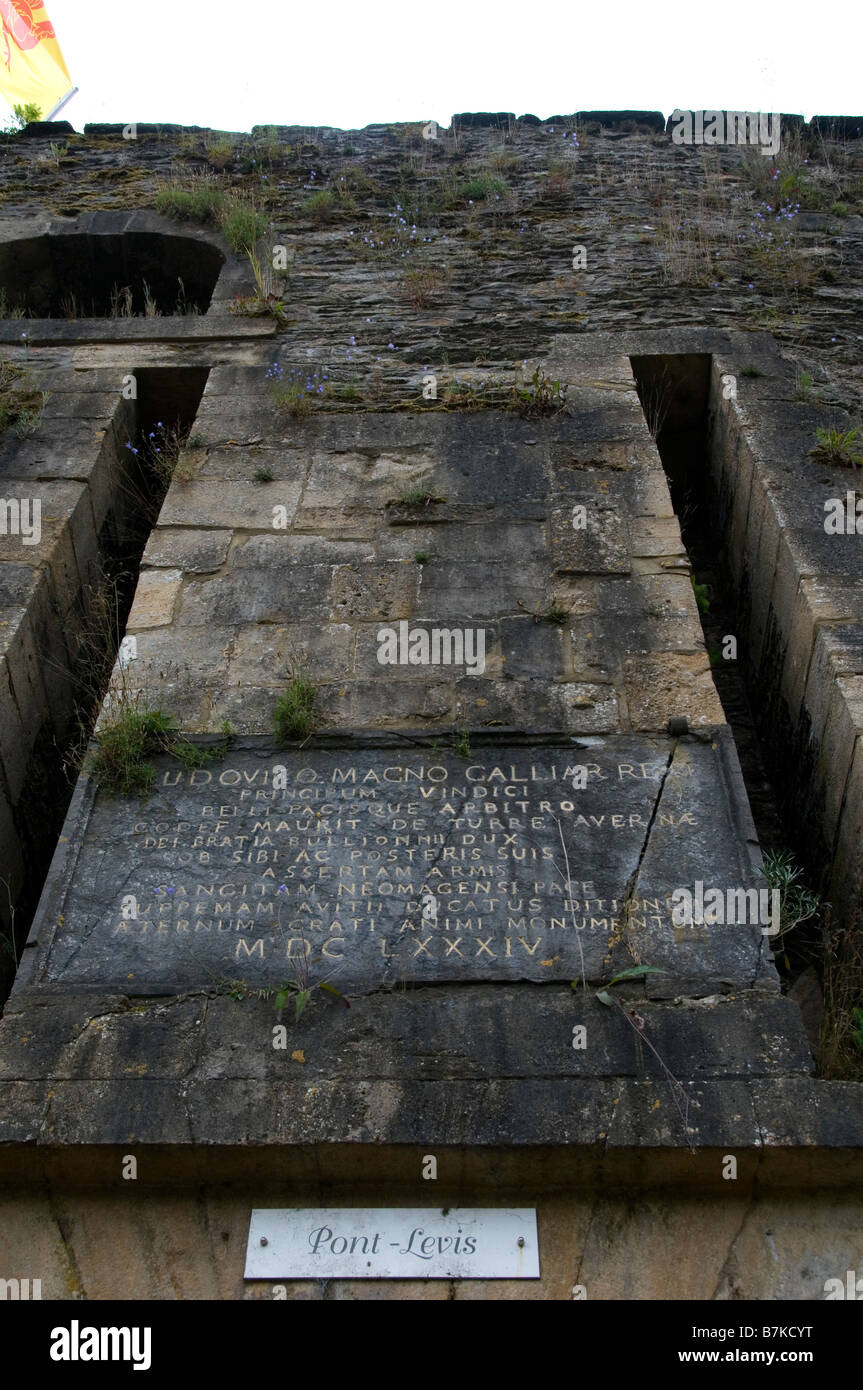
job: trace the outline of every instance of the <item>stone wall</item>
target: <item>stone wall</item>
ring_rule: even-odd
[[[2,242],[16,239],[39,268],[33,310],[56,312],[64,296],[46,268],[71,234],[128,272],[135,316],[0,320],[0,338],[35,386],[51,391],[41,429],[0,456],[5,497],[38,493],[47,525],[40,545],[26,553],[17,536],[2,537],[11,640],[0,698],[9,873],[39,858],[31,830],[33,777],[52,775],[44,741],[71,713],[70,681],[52,688],[49,650],[71,632],[97,562],[125,456],[161,400],[180,410],[183,371],[207,382],[144,559],[100,730],[125,709],[162,709],[215,760],[196,773],[157,757],[157,782],[146,809],[81,777],[0,1029],[3,1180],[12,1188],[3,1255],[37,1251],[50,1296],[105,1297],[118,1286],[106,1222],[127,1254],[126,1297],[269,1297],[266,1285],[242,1283],[243,1227],[251,1205],[504,1203],[539,1207],[543,1278],[537,1285],[296,1286],[291,1297],[820,1297],[824,1279],[854,1266],[861,1108],[853,1084],[818,1081],[797,1008],[782,993],[763,932],[750,921],[717,933],[675,926],[671,890],[698,878],[761,887],[759,855],[733,740],[710,672],[688,561],[656,442],[656,409],[674,409],[697,439],[714,492],[717,542],[740,596],[740,656],[763,693],[762,722],[801,831],[852,927],[860,880],[857,597],[860,559],[854,536],[826,536],[823,501],[853,475],[809,459],[821,422],[846,430],[860,416],[854,284],[839,288],[861,234],[861,155],[849,132],[823,124],[796,174],[791,121],[783,196],[812,205],[793,216],[763,215],[766,161],[756,152],[678,148],[648,115],[544,122],[461,120],[424,140],[422,127],[214,134],[95,127],[51,157],[39,137],[7,144]],[[470,812],[515,881],[531,855],[538,903],[562,879],[582,883],[586,934],[548,910],[551,896],[520,935],[492,900],[482,930],[472,916],[423,938],[418,873],[406,915],[358,913],[353,934],[332,926],[325,884],[307,931],[335,952],[350,1008],[317,994],[277,1049],[273,1007],[298,936],[265,928],[226,949],[216,918],[198,936],[178,907],[232,870],[240,792],[225,792],[221,852],[207,838],[204,786],[299,784],[349,764],[362,782],[394,766],[430,803],[409,814],[438,872],[467,852]],[[262,211],[258,255],[278,261],[284,247],[290,271],[263,278],[214,228],[195,227],[202,266],[221,266],[206,314],[149,316],[125,236],[192,282],[169,220],[146,210],[171,177],[178,188],[216,166],[223,187]],[[483,630],[483,666],[381,664],[381,628]],[[314,686],[316,732],[278,744],[274,704],[299,672]],[[499,760],[524,800],[444,804],[439,783],[470,784]],[[683,360],[672,401],[644,394],[643,363]],[[310,833],[311,813],[261,839],[256,865]],[[319,827],[340,875],[356,861],[341,823]],[[695,1218],[711,1256],[696,1269],[679,1257]],[[182,1227],[174,1252],[152,1253],[154,1221]],[[618,1011],[595,993],[622,969],[650,970],[615,986]],[[537,391],[559,382],[565,409],[537,409]],[[419,1175],[423,1152],[440,1153],[440,1184]],[[741,1165],[733,1201],[721,1176],[729,1154]],[[801,1237],[801,1213],[815,1187],[827,1187]],[[118,1185],[125,1154],[141,1165],[136,1184]],[[92,309],[115,289],[93,271]],[[140,898],[141,920],[120,913],[121,893]]]

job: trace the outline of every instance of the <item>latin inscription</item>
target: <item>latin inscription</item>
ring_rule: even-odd
[[[52,978],[115,977],[143,982],[206,983],[208,975],[271,982],[287,977],[296,961],[310,962],[341,987],[373,986],[383,978],[575,978],[584,962],[600,974],[611,947],[631,931],[681,937],[671,922],[670,883],[644,888],[633,882],[650,830],[682,849],[705,830],[703,799],[689,794],[699,770],[689,757],[670,767],[667,748],[632,739],[640,756],[596,755],[580,763],[569,749],[505,750],[470,761],[364,750],[351,762],[342,754],[241,750],[206,768],[184,771],[166,759],[158,763],[157,791],[148,802],[96,798],[49,959]]]

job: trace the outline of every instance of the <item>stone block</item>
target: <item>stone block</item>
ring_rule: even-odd
[[[601,510],[594,506],[588,506],[585,528],[574,528],[572,510],[555,508],[550,512],[552,562],[556,571],[580,573],[628,573],[631,569],[629,536],[625,519],[610,509]]]
[[[631,524],[631,554],[635,557],[685,557],[686,553],[680,534],[680,528],[676,516],[670,517],[633,517]]]
[[[397,560],[380,563],[353,563],[334,567],[330,594],[331,620],[335,622],[353,622],[377,619],[385,623],[391,623],[409,616],[414,609],[418,584],[418,572],[415,564]]]
[[[543,611],[551,604],[552,596],[547,565],[537,561],[528,561],[517,567],[503,561],[485,562],[466,561],[454,569],[433,564],[423,566],[416,606],[416,617],[444,626],[463,625],[471,620],[491,619],[516,614],[525,610],[530,614]]]
[[[299,480],[290,479],[278,482],[234,484],[228,488],[218,481],[202,480],[190,482],[174,481],[163,505],[159,520],[160,526],[191,526],[199,529],[216,527],[270,532],[274,531],[274,519],[279,521],[279,531],[290,526],[296,511],[301,489]],[[277,512],[276,508],[283,508],[284,512]]]
[[[284,688],[292,673],[302,671],[311,682],[331,682],[352,678],[354,666],[355,629],[348,623],[331,623],[319,627],[307,624],[289,625],[260,624],[242,628],[236,634],[226,672],[226,686],[252,685]]]
[[[724,724],[725,718],[713,681],[707,654],[665,653],[642,655],[625,659],[624,676],[629,720],[632,729],[659,730],[665,728],[669,718],[682,715],[694,726]]]
[[[160,570],[143,570],[139,580],[127,625],[129,632],[170,625],[184,576],[179,569]]]
[[[514,679],[537,678],[548,681],[563,680],[571,673],[572,664],[567,642],[567,627],[540,622],[526,616],[504,619],[500,625],[500,637],[502,656],[502,674]]]
[[[185,573],[214,573],[222,567],[226,559],[233,535],[232,530],[210,529],[192,530],[160,526],[151,535],[142,558],[142,568],[166,568],[179,570]]]

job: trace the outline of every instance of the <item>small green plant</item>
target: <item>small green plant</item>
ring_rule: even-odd
[[[140,711],[126,708],[97,734],[98,747],[92,759],[91,770],[102,788],[110,793],[145,794],[151,790],[155,775],[155,767],[146,759],[155,752],[164,751],[171,737],[173,725],[170,717],[160,711]]]
[[[214,755],[209,749],[181,738],[176,738],[171,746],[170,751],[175,758],[181,763],[185,770],[191,770],[205,766],[211,760]]]
[[[272,469],[269,465],[260,465],[255,470],[253,474],[253,481],[260,483],[268,483],[273,481],[274,477],[274,473]]]
[[[161,316],[161,312],[158,308],[156,301],[146,281],[142,281],[142,287],[144,299],[144,317],[157,317]]]
[[[320,189],[308,197],[301,205],[301,211],[319,223],[329,219],[337,205],[337,196],[331,189]]]
[[[258,159],[271,165],[291,158],[292,148],[281,140],[277,126],[269,125],[261,128],[253,144],[253,148]]]
[[[195,433],[190,435],[187,441],[187,447],[191,449],[197,449],[204,448],[206,445],[205,437],[199,433]]]
[[[691,581],[694,595],[699,612],[705,614],[710,611],[710,601],[707,583],[700,583],[693,579]]]
[[[187,770],[198,768],[227,751],[227,741],[207,749],[187,739],[177,730],[171,717],[160,710],[141,710],[125,701],[114,716],[96,735],[97,747],[90,757],[89,770],[96,779],[101,789],[109,794],[146,795],[151,791],[156,772],[149,758],[158,753],[171,754]]]
[[[840,201],[836,201],[831,206],[830,210],[834,215],[844,217],[849,215],[850,209],[847,203]]]
[[[275,994],[275,1004],[276,1014],[279,1019],[283,1010],[292,998],[294,1002],[295,1022],[298,1021],[311,1000],[315,990],[322,990],[336,998],[346,1007],[350,1007],[349,1001],[331,984],[325,980],[313,981],[312,976],[312,967],[320,962],[321,957],[313,958],[301,923],[297,929],[303,952],[299,955],[290,957],[292,976],[280,984]]]
[[[543,621],[552,625],[562,625],[567,621],[569,614],[568,610],[553,601],[549,608],[543,615]]]
[[[221,171],[236,158],[237,152],[233,140],[228,136],[220,136],[205,143],[205,156],[209,164]]]
[[[331,995],[349,1009],[350,1003],[337,989],[326,980],[312,981],[312,967],[320,962],[320,957],[312,959],[310,947],[306,939],[302,924],[298,923],[295,929],[302,946],[302,954],[290,957],[292,975],[276,986],[250,987],[246,979],[231,979],[212,976],[217,991],[238,1002],[243,1002],[248,998],[274,1001],[277,1018],[281,1018],[282,1013],[290,1000],[294,1001],[295,1021],[298,1021],[311,1000],[315,990],[320,989]],[[279,920],[279,931],[284,936]]]
[[[185,441],[184,435],[180,427],[166,425],[159,420],[151,431],[141,432],[136,443],[127,440],[125,447],[137,461],[153,471],[162,489],[167,489],[176,472]]]
[[[312,394],[304,385],[301,379],[297,378],[279,383],[273,389],[273,397],[276,410],[281,414],[286,414],[294,419],[302,419],[311,412],[314,403]]]
[[[440,288],[444,281],[444,273],[434,267],[426,267],[408,268],[401,277],[399,284],[399,294],[402,299],[416,309],[427,307],[436,291]]]
[[[287,375],[279,362],[275,360],[266,373],[266,379],[270,381],[270,387],[275,408],[278,414],[286,414],[295,419],[303,418],[311,412],[319,397],[325,395],[328,384],[327,374],[308,367],[294,367]]]
[[[812,375],[806,371],[798,371],[795,381],[794,399],[804,403],[816,403],[819,398]]]
[[[31,406],[22,404],[20,398],[16,400],[11,397],[0,398],[0,435],[10,425],[17,438],[23,439],[37,432],[42,426],[41,403]],[[45,393],[34,393],[46,399]]]
[[[226,203],[219,218],[219,229],[235,254],[249,254],[266,232],[266,222],[263,216],[251,203],[235,198]]]
[[[860,1052],[863,1052],[863,1008],[859,1007],[855,1007],[852,1011],[852,1016],[853,1030],[851,1035],[853,1043]]]
[[[277,282],[269,268],[263,264],[254,247],[247,247],[246,252],[256,283],[256,292],[251,295],[236,294],[232,302],[228,305],[228,313],[249,316],[271,315],[279,324],[287,321],[287,310],[282,294],[283,282]]]
[[[664,973],[660,968],[647,965],[637,965],[620,971],[609,981],[595,992],[595,997],[608,1008],[620,1003],[607,992],[615,985],[620,982],[644,977],[654,973]],[[578,990],[582,985],[582,981],[571,981],[572,990]]]
[[[349,1001],[330,982],[322,981],[313,984],[307,981],[303,983],[300,978],[296,977],[280,984],[275,993],[275,1005],[277,1016],[280,1016],[288,1001],[293,997],[295,1009],[295,1021],[298,1021],[309,1002],[315,989],[320,989],[339,999],[346,1007],[350,1007]]]
[[[245,980],[226,980],[224,984],[226,991],[231,999],[237,1002],[243,1002],[249,992]],[[271,991],[267,991],[267,995],[271,995]]]
[[[517,154],[504,148],[500,148],[489,155],[488,164],[499,174],[512,174],[517,172],[521,165],[521,159]]]
[[[536,625],[544,622],[554,625],[563,625],[570,616],[569,610],[552,600],[547,608],[543,609],[541,601],[537,602],[536,607],[532,610],[519,600],[519,607],[530,616]]]
[[[427,550],[420,550],[415,553],[415,562],[422,565],[428,562],[431,557],[431,551]]]
[[[507,189],[506,183],[497,178],[489,176],[479,176],[462,183],[455,188],[452,196],[454,203],[469,204],[486,200],[506,193]]]
[[[417,510],[425,508],[434,503],[443,503],[447,500],[445,496],[432,493],[421,487],[409,488],[396,499],[392,499],[385,505],[390,506],[399,506]]]
[[[157,213],[179,221],[195,221],[204,223],[217,224],[223,212],[225,203],[225,191],[210,175],[193,176],[185,186],[171,181],[162,185],[157,192],[155,203]]]
[[[564,410],[568,387],[559,380],[554,380],[542,372],[541,368],[537,366],[529,382],[514,385],[511,389],[509,408],[525,418],[533,418],[556,414]]]
[[[808,889],[802,881],[803,871],[791,851],[773,851],[763,854],[763,872],[770,889],[780,891],[780,911],[779,932],[772,938],[775,944],[782,944],[786,936],[798,926],[819,916],[825,906],[818,894]]]
[[[32,386],[25,366],[0,359],[0,436],[10,426],[18,438],[24,438],[33,434],[41,427],[44,406],[49,398],[49,394]]]
[[[277,280],[268,263],[263,263],[254,247],[248,247],[247,255],[254,277],[259,297],[264,300],[275,298],[278,290],[282,288],[289,272],[289,266],[284,269]]]
[[[184,283],[181,277],[177,277],[179,287],[173,312],[177,316],[195,316],[199,314],[199,309],[197,304],[187,300]]]
[[[854,446],[860,432],[857,427],[845,432],[832,428],[816,428],[817,446],[808,453],[818,462],[843,466],[855,469],[863,464],[863,457]]]
[[[453,743],[453,750],[456,756],[467,759],[471,757],[471,751],[469,733],[466,729],[456,732]]]
[[[294,740],[301,741],[308,737],[314,729],[316,721],[315,715],[316,687],[301,673],[295,673],[292,677],[288,687],[279,698],[274,709],[274,722],[277,734],[284,741]]]
[[[742,377],[753,378],[762,377],[764,374],[758,367],[753,364],[746,364],[741,368],[739,373]]]
[[[339,383],[331,387],[329,394],[336,400],[351,402],[361,399],[361,394],[358,383],[355,378],[347,382]]]

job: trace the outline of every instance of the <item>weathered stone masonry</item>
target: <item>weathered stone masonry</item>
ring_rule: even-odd
[[[385,1285],[385,1297],[567,1297],[577,1282],[593,1297],[821,1298],[824,1279],[858,1266],[861,1118],[854,1085],[814,1080],[808,1044],[757,927],[732,928],[714,937],[675,933],[660,902],[682,875],[760,884],[757,847],[734,747],[714,686],[666,477],[637,396],[630,358],[710,356],[705,435],[718,523],[742,599],[741,646],[773,702],[777,753],[848,921],[859,898],[859,538],[824,536],[822,502],[852,475],[808,460],[819,410],[794,401],[794,367],[755,323],[743,289],[753,268],[722,256],[722,294],[665,279],[649,234],[673,188],[699,189],[704,166],[645,121],[588,130],[564,196],[545,186],[554,125],[461,126],[453,147],[379,128],[357,133],[324,132],[306,157],[300,132],[282,134],[305,168],[355,160],[378,183],[368,204],[383,222],[413,166],[416,193],[440,169],[466,173],[493,152],[521,159],[496,207],[443,211],[428,233],[451,278],[426,307],[407,309],[396,291],[400,266],[351,249],[351,210],[318,231],[300,208],[277,222],[300,188],[292,162],[262,195],[295,257],[285,326],[225,312],[251,275],[211,231],[190,234],[225,259],[206,314],[198,318],[0,322],[11,352],[28,331],[27,368],[52,394],[40,434],[3,445],[4,496],[38,483],[47,519],[41,547],[2,551],[10,627],[0,733],[11,854],[20,854],[41,730],[68,707],[64,689],[50,690],[44,644],[64,640],[114,502],[123,449],[135,421],[119,390],[129,372],[206,372],[193,438],[146,548],[129,624],[138,656],[121,675],[126,691],[170,711],[189,733],[216,736],[226,718],[239,733],[235,747],[208,770],[246,817],[236,779],[281,760],[297,787],[304,768],[438,768],[455,787],[502,763],[508,780],[581,760],[595,767],[582,829],[575,797],[547,780],[531,792],[542,826],[518,830],[519,854],[554,845],[554,813],[566,818],[576,881],[607,878],[621,909],[581,887],[603,928],[584,936],[587,980],[594,988],[633,960],[665,970],[622,989],[680,1086],[675,1093],[619,1014],[572,990],[574,933],[510,927],[496,907],[489,926],[442,930],[401,969],[353,951],[349,1010],[315,1000],[292,1031],[287,1053],[272,1049],[273,1002],[217,992],[212,976],[229,970],[208,900],[209,863],[181,863],[196,834],[124,830],[127,820],[190,823],[203,797],[159,760],[159,788],[148,809],[105,803],[82,778],[0,1029],[5,1259],[44,1278],[48,1297],[268,1297],[267,1285],[242,1285],[242,1252],[250,1205],[459,1203],[536,1203],[543,1275],[538,1284]],[[118,203],[146,204],[185,136],[143,130],[138,151],[107,130],[84,138],[77,199],[113,207],[83,216],[76,233],[118,238]],[[854,293],[816,286],[796,323],[775,284],[761,284],[755,309],[832,371],[832,421],[856,419]],[[568,384],[567,413],[533,421],[500,411],[446,412],[420,406],[426,371],[478,382],[517,359]],[[379,665],[377,631],[404,620],[421,627],[483,626],[488,638],[483,674]],[[295,662],[314,680],[323,727],[303,751],[272,744],[271,709]],[[298,422],[276,412],[266,373],[274,360],[359,384]],[[165,893],[204,885],[201,944]],[[353,942],[373,950],[404,923],[384,901],[373,933],[364,912]],[[347,1282],[290,1286],[293,1297],[369,1298],[382,1290]],[[124,884],[150,903],[134,943],[116,913]],[[437,831],[434,770],[415,818],[416,854]],[[450,873],[470,826],[453,824],[428,862]],[[743,184],[738,152],[721,151],[714,173],[732,200]],[[127,213],[124,230],[152,238],[178,230],[150,213]],[[861,229],[852,212],[824,254],[846,258]],[[247,952],[249,981],[278,983],[276,959]],[[417,1177],[423,1153],[438,1154],[441,1176],[431,1199]],[[525,817],[507,791],[478,820]],[[456,759],[444,740],[453,729],[470,730],[470,760]],[[121,1154],[141,1160],[134,1197],[119,1179]],[[573,240],[589,247],[588,274],[568,270]],[[720,1175],[726,1153],[740,1160],[733,1198]],[[596,1041],[581,1053],[570,1044],[575,1022]],[[412,508],[399,499],[412,489],[440,499]],[[568,610],[564,624],[539,621],[553,603]],[[691,733],[669,735],[667,721],[684,715]],[[198,1187],[211,1234],[192,1215]]]

